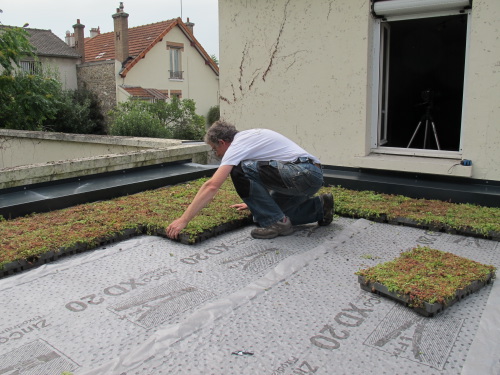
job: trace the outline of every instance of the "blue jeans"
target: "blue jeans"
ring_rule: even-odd
[[[315,222],[323,218],[323,209],[319,197],[311,197],[323,186],[323,174],[321,168],[308,162],[294,163],[285,163],[278,161],[272,160],[268,162],[245,161],[234,167],[231,173],[232,180],[239,195],[247,205],[254,216],[254,220],[262,227],[267,227],[287,216],[293,225],[297,225]]]

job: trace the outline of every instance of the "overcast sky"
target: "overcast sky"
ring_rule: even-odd
[[[113,23],[112,14],[116,13],[121,1],[109,0],[5,0],[0,0],[0,8],[3,12],[0,16],[0,23],[4,25],[21,26],[28,22],[30,28],[49,29],[63,41],[67,30],[73,32],[73,26],[78,18],[85,27],[85,36],[89,37],[90,29],[100,27],[101,33],[113,31]],[[186,22],[188,16],[194,24],[194,35],[210,56],[213,54],[219,57],[218,25],[218,0],[124,0],[124,11],[129,14],[129,28],[162,21],[182,16],[182,20]]]

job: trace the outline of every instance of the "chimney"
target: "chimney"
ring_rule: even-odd
[[[115,47],[115,59],[122,63],[129,57],[128,34],[128,18],[129,14],[126,13],[122,10],[124,9],[123,2],[120,2],[120,7],[116,9],[116,13],[112,16],[114,20]]]
[[[194,33],[193,29],[195,25],[194,23],[190,22],[189,18],[188,16],[187,21],[185,24],[189,30],[190,30],[193,35],[194,35]]]
[[[66,32],[65,41],[68,46],[73,47],[75,46],[75,37],[74,33],[70,33],[70,32],[68,29]]]
[[[92,28],[90,31],[90,38],[94,38],[95,36],[100,35],[100,27],[96,28]]]
[[[83,63],[85,60],[84,36],[84,30],[85,26],[80,23],[80,19],[77,19],[77,24],[73,25],[74,31],[74,38],[75,42],[74,46],[76,50],[81,56],[81,62]]]

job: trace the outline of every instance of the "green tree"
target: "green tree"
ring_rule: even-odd
[[[105,122],[97,95],[90,91],[85,89],[79,89],[75,90],[60,91],[60,98],[57,102],[57,111],[54,118],[44,122],[43,129],[47,131],[84,134],[106,134]]]
[[[207,116],[207,125],[209,126],[220,119],[220,108],[218,105],[210,108],[208,113]]]
[[[49,68],[39,68],[34,74],[23,71],[20,65],[21,60],[28,57],[36,61],[35,50],[29,41],[29,34],[25,29],[17,27],[0,27],[0,127],[23,130],[46,130],[77,133],[105,134],[104,117],[100,114],[98,100],[89,93],[82,90],[64,92],[57,73]]]
[[[110,134],[119,135],[159,137],[189,140],[202,140],[205,133],[205,117],[196,114],[196,109],[195,102],[191,99],[187,99],[181,100],[174,96],[169,102],[160,101],[154,103],[138,100],[129,100],[128,102],[120,103],[115,110],[111,112],[112,122],[110,126]],[[126,127],[129,133],[125,134],[117,134],[117,128],[122,129]],[[160,123],[165,132],[158,132],[157,127]],[[140,124],[138,120],[140,118],[148,123],[146,125]],[[147,128],[151,128],[149,136],[147,134]],[[131,124],[125,125],[125,121],[130,121]],[[136,131],[134,134],[134,127]]]
[[[43,130],[43,124],[48,120],[55,119],[59,103],[61,87],[61,83],[55,79],[39,74],[33,75],[18,70],[15,75],[8,75],[4,74],[0,75],[0,126],[6,128],[24,130]]]
[[[34,57],[34,47],[30,44],[27,31],[18,27],[0,27],[0,63],[2,70],[0,76],[0,126],[6,128],[29,130],[41,130],[45,120],[54,118],[56,111],[56,103],[62,85],[54,78],[43,72],[35,75],[24,72],[20,68],[20,61],[26,57]]]
[[[123,103],[120,103],[115,110],[110,113],[112,120],[109,129],[109,134],[119,136],[149,137],[154,138],[168,138],[170,134],[164,126],[160,119],[148,110],[146,102],[135,100]]]
[[[3,69],[3,74],[11,75],[16,67],[18,67],[22,58],[27,56],[34,57],[34,48],[29,41],[29,35],[27,31],[19,27],[8,27],[4,26],[0,28],[0,64]]]
[[[177,97],[173,97],[170,102],[161,102],[153,103],[153,110],[171,133],[171,138],[177,139],[194,140],[202,140],[205,133],[205,121],[204,117],[196,114],[196,106],[194,100],[190,99],[185,99],[181,100]]]

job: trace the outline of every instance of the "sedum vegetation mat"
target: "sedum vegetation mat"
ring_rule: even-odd
[[[496,268],[491,265],[487,265],[450,253],[427,247],[416,247],[410,251],[404,252],[396,259],[356,272],[361,289],[388,297],[414,309],[418,313],[425,316],[433,316],[489,283],[494,279]]]
[[[182,214],[206,179],[199,179],[191,182],[143,192],[110,200],[84,204],[47,213],[34,214],[11,220],[0,219],[0,277],[54,260],[61,256],[92,249],[107,243],[142,234],[165,236],[165,229],[171,222]],[[379,194],[369,191],[355,191],[337,187],[324,187],[319,193],[332,192],[335,199],[335,211],[337,215],[419,227],[439,231],[477,236],[496,240],[500,239],[500,208],[485,207],[466,204],[455,204],[435,200],[415,199],[402,196]],[[179,241],[186,244],[192,244],[252,222],[249,212],[235,210],[229,206],[241,201],[229,179],[224,184],[212,202],[192,220],[181,234]]]

